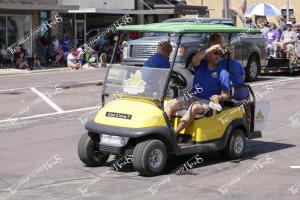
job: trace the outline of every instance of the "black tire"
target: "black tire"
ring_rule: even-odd
[[[259,61],[256,56],[252,55],[249,59],[247,64],[246,71],[246,80],[247,82],[251,82],[256,81],[260,72],[260,66]]]
[[[137,144],[134,149],[133,154],[133,166],[138,173],[143,176],[154,176],[159,174],[163,171],[167,161],[167,151],[165,146],[164,143],[159,140],[152,139]],[[158,162],[157,164],[154,160],[153,162],[150,161],[150,157],[154,158],[158,158]],[[157,156],[159,157],[155,157],[155,155]]]
[[[241,158],[243,155],[245,151],[246,145],[246,140],[244,131],[240,129],[235,129],[230,136],[229,140],[228,140],[226,148],[220,151],[221,155],[226,158],[228,159],[232,159],[232,160]],[[238,139],[240,143],[241,142],[238,149],[234,146],[239,145],[235,142],[239,142],[237,141]]]
[[[102,166],[108,159],[109,158],[109,154],[105,154],[101,153],[97,147],[97,141],[96,139],[92,139],[88,133],[84,133],[86,134],[82,135],[79,141],[78,148],[78,155],[81,161],[89,167],[93,167]]]

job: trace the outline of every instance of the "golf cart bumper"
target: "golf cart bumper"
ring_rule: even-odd
[[[125,137],[136,138],[144,136],[155,133],[162,134],[166,134],[164,135],[171,134],[170,129],[166,126],[145,127],[141,128],[136,128],[120,127],[107,125],[96,123],[94,121],[90,121],[86,123],[85,127],[89,132],[93,133],[110,135],[115,136]]]
[[[170,128],[166,126],[157,126],[151,127],[135,128],[121,127],[102,124],[96,123],[94,121],[90,121],[86,123],[85,127],[87,131],[91,134],[99,134],[100,136],[104,134],[104,135],[124,137],[130,139],[141,138],[149,136],[163,140],[167,145],[167,149],[171,152],[175,151],[176,149],[176,141],[175,136],[172,132]],[[111,153],[121,153],[126,149],[127,145],[127,144],[121,147],[112,147],[112,145],[104,145],[100,143],[100,150],[103,151]]]

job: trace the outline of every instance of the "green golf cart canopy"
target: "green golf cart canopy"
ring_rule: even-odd
[[[230,33],[238,33],[242,32],[249,33],[260,33],[260,29],[253,29],[241,27],[237,27],[228,25],[220,24],[209,23],[187,22],[170,22],[168,23],[154,23],[150,24],[134,25],[120,26],[116,29],[122,31],[128,31],[149,32],[159,32],[186,33],[219,33],[223,32]]]

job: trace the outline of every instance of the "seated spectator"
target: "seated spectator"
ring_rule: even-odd
[[[17,57],[16,55],[16,66],[21,69],[25,69],[27,68],[31,70],[32,70],[32,67],[29,67],[29,65],[25,57],[24,52],[19,51],[21,52],[20,53]]]
[[[94,50],[94,49],[86,45],[84,45],[84,51],[81,52],[83,52],[82,57],[82,67],[83,69],[98,68],[98,64],[97,55],[98,57],[97,53]]]
[[[69,68],[74,69],[80,69],[81,67],[79,53],[75,48],[71,53],[68,54],[67,59],[67,64]]]
[[[295,16],[291,15],[289,18],[289,21],[292,22],[293,25],[296,25],[296,20]]]
[[[106,68],[107,66],[107,54],[105,53],[101,53],[101,55],[99,57],[99,61],[100,61],[99,65],[103,68]]]
[[[265,21],[263,25],[263,28],[261,30],[263,37],[265,35],[268,30],[269,32],[270,27],[270,23],[267,21]]]
[[[283,16],[279,16],[275,19],[277,19],[279,25],[277,30],[279,31],[280,35],[280,37],[283,32],[284,31],[287,29],[287,26],[285,18]]]
[[[295,27],[295,31],[297,39],[296,46],[296,51],[297,57],[300,57],[300,24],[296,24]]]
[[[286,53],[287,58],[291,58],[290,57],[292,54],[292,52],[295,52],[295,45],[294,47],[296,40],[297,42],[297,37],[295,32],[293,30],[293,26],[292,22],[288,22],[287,25],[287,30],[283,31],[283,32],[280,38],[280,42],[275,42],[274,49],[274,55],[272,55],[272,57],[276,57],[277,56],[276,53],[278,49],[284,50]]]
[[[165,41],[162,41],[158,44],[157,53],[149,58],[144,64],[144,67],[161,68],[170,68],[169,57],[172,51],[172,45],[171,45],[169,40]]]
[[[279,30],[278,32],[277,27],[275,23],[271,23],[271,25],[269,29],[265,34],[266,35],[264,35],[267,41],[267,56],[270,57],[272,55],[274,55],[274,44],[279,41],[280,35]]]
[[[36,56],[38,55],[35,53],[34,52],[32,59],[33,70],[34,69],[42,69],[41,64],[40,58]]]

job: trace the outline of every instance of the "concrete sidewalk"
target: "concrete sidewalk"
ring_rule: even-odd
[[[67,67],[46,67],[45,69],[33,70],[22,69],[8,68],[4,69],[0,69],[0,76],[13,75],[23,74],[40,73],[49,72],[66,71],[87,71],[96,70],[100,70],[103,68],[91,68],[93,67],[86,69],[81,69],[77,70],[71,69]],[[120,64],[118,63],[114,63],[113,66],[120,66]],[[109,66],[108,62],[107,65],[108,66]]]
[[[37,70],[18,69],[11,68],[1,69],[0,70],[0,76],[13,75],[22,74],[39,73],[47,72],[62,71],[67,71],[72,70],[66,67],[60,67],[58,68],[48,68]]]

